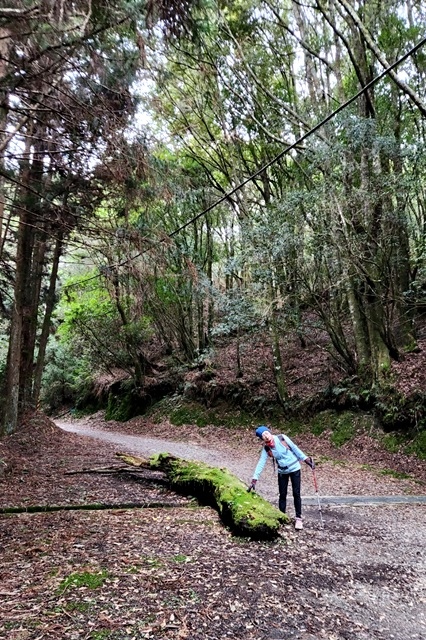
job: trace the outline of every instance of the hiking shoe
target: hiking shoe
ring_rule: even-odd
[[[303,529],[303,523],[301,518],[296,517],[295,522],[295,528],[296,530],[300,530]]]

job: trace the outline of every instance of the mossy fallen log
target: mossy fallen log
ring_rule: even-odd
[[[245,485],[235,476],[225,469],[212,467],[200,462],[187,461],[164,452],[153,456],[147,460],[123,453],[116,454],[124,463],[137,467],[163,471],[166,475],[171,488],[179,493],[197,498],[202,504],[211,506],[217,510],[223,523],[231,530],[233,534],[258,540],[271,540],[278,536],[280,526],[289,519],[271,504],[256,493],[248,493]]]

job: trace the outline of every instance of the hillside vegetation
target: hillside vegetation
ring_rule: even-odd
[[[236,341],[229,337],[190,366],[176,363],[172,356],[157,357],[143,389],[135,391],[130,376],[118,369],[109,375],[100,376],[89,385],[81,396],[69,397],[69,405],[45,407],[55,414],[71,411],[72,415],[82,415],[103,409],[107,420],[127,421],[136,416],[147,416],[159,422],[165,418],[181,429],[188,425],[236,429],[266,422],[295,434],[308,429],[316,436],[328,430],[333,444],[339,447],[361,431],[374,432],[388,449],[395,452],[401,448],[426,458],[426,404],[424,391],[426,380],[426,341],[419,341],[419,349],[393,364],[388,377],[388,385],[378,392],[364,387],[357,377],[348,377],[336,366],[323,335],[302,348],[298,339],[288,340],[283,348],[283,369],[289,392],[288,401],[283,405],[278,397],[273,370],[273,362],[268,334],[249,334],[239,341],[241,371],[236,370]],[[58,400],[53,386],[50,391],[54,400]]]

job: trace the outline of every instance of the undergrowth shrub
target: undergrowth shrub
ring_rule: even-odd
[[[388,432],[399,431],[408,433],[426,428],[426,394],[421,392],[415,393],[409,396],[404,396],[398,392],[395,388],[382,389],[374,406],[376,416],[384,430]]]
[[[416,433],[410,442],[405,448],[405,452],[408,454],[413,454],[417,455],[420,459],[426,459],[426,429],[424,429]]]
[[[108,396],[108,402],[105,414],[105,419],[124,422],[137,415],[139,411],[142,412],[141,399],[134,385],[134,381],[130,379],[120,383],[120,389],[118,393],[110,392]]]
[[[53,341],[49,344],[46,354],[46,364],[43,374],[41,392],[41,406],[48,414],[64,406],[78,406],[80,400],[90,393],[93,384],[91,363],[74,349],[64,342]]]

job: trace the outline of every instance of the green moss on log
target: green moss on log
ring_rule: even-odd
[[[225,469],[212,467],[200,462],[187,461],[164,453],[153,456],[149,459],[150,468],[165,472],[172,489],[181,494],[194,496],[203,504],[211,506],[218,511],[223,523],[231,530],[233,534],[259,540],[269,540],[277,538],[280,526],[289,519],[271,504],[255,493],[248,493],[245,485],[235,476]],[[134,466],[145,467],[148,461],[123,454],[117,454],[123,461]]]

